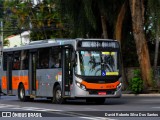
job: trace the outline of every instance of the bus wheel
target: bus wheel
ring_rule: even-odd
[[[65,103],[65,99],[63,98],[62,97],[62,93],[60,85],[57,85],[54,90],[53,93],[53,98],[52,102],[58,104],[60,104]]]
[[[104,104],[105,102],[105,98],[95,98],[94,100],[96,104]]]
[[[18,89],[18,96],[19,100],[24,102],[25,100],[26,102],[25,91],[24,86],[25,85],[21,84]]]

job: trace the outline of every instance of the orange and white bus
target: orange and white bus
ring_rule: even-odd
[[[121,69],[120,48],[119,44],[116,40],[102,39],[66,39],[68,40],[60,39],[56,39],[52,40],[48,40],[31,42],[30,44],[23,46],[11,48],[7,48],[3,49],[3,66],[0,74],[2,83],[1,84],[2,90],[5,94],[10,95],[18,95],[18,97],[21,101],[25,101],[31,99],[39,97],[45,97],[52,100],[55,103],[63,103],[66,99],[75,98],[85,98],[87,102],[93,101],[97,103],[104,103],[105,98],[114,97],[121,97],[121,90],[122,86],[121,77]]]

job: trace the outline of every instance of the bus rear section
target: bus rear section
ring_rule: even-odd
[[[61,92],[56,92],[58,91],[62,91],[64,85],[64,81],[63,79],[62,81],[62,76],[66,78],[67,76],[63,74],[68,74],[64,71],[67,69],[66,65],[69,60],[65,60],[71,58],[69,55],[71,54],[71,45],[61,45],[60,44],[56,42],[56,43],[37,44],[33,46],[34,45],[29,45],[21,47],[4,49],[3,54],[3,71],[1,76],[2,80],[2,91],[8,95],[17,95],[20,100],[23,101],[32,100],[35,98],[45,98],[52,99],[52,101],[56,103],[60,103],[60,98],[55,98],[60,94],[61,96]],[[71,44],[72,42],[67,43]],[[67,90],[68,88],[64,89]]]

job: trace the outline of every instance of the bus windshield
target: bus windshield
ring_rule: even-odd
[[[118,62],[119,58],[118,59],[118,54],[117,52],[101,51],[78,51],[77,54],[77,63],[75,71],[76,71],[76,74],[84,76],[106,76],[115,75],[119,75],[119,66]]]

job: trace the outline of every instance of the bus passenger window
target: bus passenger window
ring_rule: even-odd
[[[20,52],[16,52],[14,53],[13,66],[13,70],[19,70],[20,68]]]
[[[40,69],[44,69],[49,68],[49,48],[42,48],[44,49],[39,49],[38,52],[38,63],[37,67]]]
[[[3,68],[6,72],[7,68],[7,53],[3,53]]]
[[[59,60],[56,60],[54,67],[57,68],[61,67],[60,66],[60,64]]]
[[[49,68],[60,68],[61,66],[61,51],[57,46],[56,48],[52,49],[50,53],[49,66]]]
[[[13,68],[15,70],[21,69],[20,68],[20,61],[18,59],[14,59]]]
[[[54,68],[54,59],[52,54],[50,54],[49,61],[49,68]]]
[[[61,54],[59,53],[57,54],[55,54],[54,59],[55,63],[54,61],[54,68],[60,68],[61,66],[60,67],[61,59]]]
[[[19,69],[23,70],[28,69],[28,52],[26,51],[22,51],[21,54],[21,67],[20,65],[21,68]]]
[[[41,63],[41,68],[48,68],[48,60],[46,58],[42,60]]]

